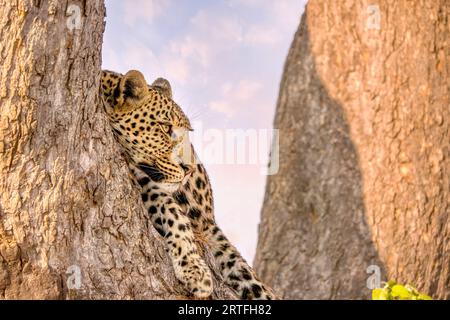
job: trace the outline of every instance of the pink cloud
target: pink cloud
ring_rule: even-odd
[[[140,19],[144,19],[149,22],[165,13],[168,8],[171,4],[172,0],[135,0],[131,1],[124,1],[124,22],[128,25],[132,26]]]

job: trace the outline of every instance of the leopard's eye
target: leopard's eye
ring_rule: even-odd
[[[170,135],[172,134],[172,125],[164,123],[162,123],[161,126],[162,130],[166,133]]]

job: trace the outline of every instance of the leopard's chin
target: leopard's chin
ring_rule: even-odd
[[[182,185],[182,183],[180,182],[162,182],[158,183],[158,185],[161,189],[169,193],[172,193],[178,191]]]
[[[163,181],[159,183],[159,186],[164,190],[170,193],[171,193],[175,192],[181,189],[188,181],[191,176],[192,173],[188,173],[190,174],[186,174],[182,180],[178,182],[167,182]]]

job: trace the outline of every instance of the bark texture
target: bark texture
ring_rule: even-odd
[[[147,219],[138,192],[132,185],[126,165],[122,159],[101,106],[98,91],[101,63],[101,51],[105,10],[103,1],[62,1],[0,0],[0,51],[2,63],[0,73],[0,298],[8,299],[21,298],[68,299],[72,298],[95,299],[169,299],[186,297],[186,292],[175,278],[163,243]],[[230,297],[229,291],[216,283],[215,298]]]
[[[447,0],[425,1],[359,1],[353,0],[331,1],[310,0],[287,58],[281,85],[274,126],[280,130],[279,158],[280,168],[278,174],[269,177],[263,209],[255,266],[262,278],[288,299],[370,298],[370,291],[366,285],[368,265],[378,265],[381,271],[381,280],[394,279],[402,283],[409,283],[439,299],[450,299],[450,235],[449,212],[450,166],[449,47],[450,33],[449,16],[450,4]]]

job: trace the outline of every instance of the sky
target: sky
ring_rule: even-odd
[[[265,170],[274,133],[272,126],[283,66],[295,32],[299,24],[306,0],[123,0],[106,0],[107,16],[104,38],[102,68],[124,73],[131,69],[141,70],[149,84],[159,77],[167,78],[172,85],[173,97],[190,119],[194,129],[191,139],[200,158],[208,171],[213,190],[216,220],[229,239],[234,244],[249,263],[253,262],[257,241],[257,230],[264,196],[266,177]]]

